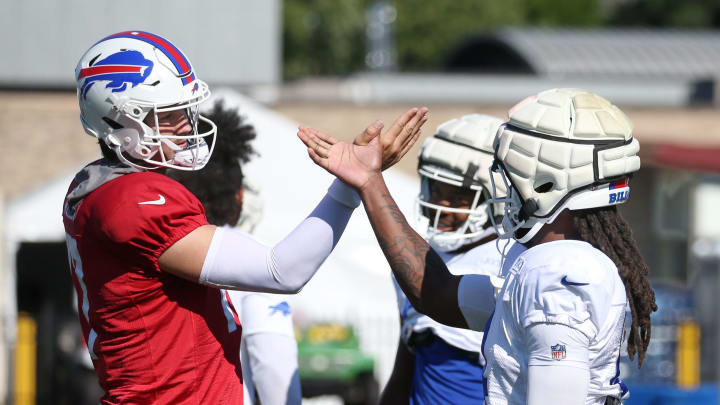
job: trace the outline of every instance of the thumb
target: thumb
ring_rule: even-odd
[[[368,126],[361,134],[356,137],[353,143],[356,145],[363,146],[368,145],[372,140],[377,138],[383,128],[384,124],[382,120],[378,120]]]

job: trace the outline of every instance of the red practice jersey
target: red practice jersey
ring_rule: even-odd
[[[207,224],[202,204],[186,188],[164,175],[151,172],[140,172],[123,175],[100,186],[84,198],[71,218],[67,208],[63,215],[73,282],[77,293],[80,323],[101,385],[105,391],[102,404],[242,404],[242,384],[239,355],[241,328],[236,314],[225,291],[190,282],[160,270],[157,259],[167,248],[196,228]]]

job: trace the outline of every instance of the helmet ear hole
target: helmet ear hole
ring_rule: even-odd
[[[102,117],[102,120],[109,126],[113,129],[115,130],[123,128],[123,126],[119,123],[107,117]]]
[[[554,183],[552,182],[548,182],[544,183],[534,187],[535,192],[540,193],[545,193],[550,191],[553,189]]]

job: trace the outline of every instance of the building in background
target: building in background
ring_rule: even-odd
[[[206,2],[181,2],[166,0],[138,3],[112,2],[108,3],[77,0],[59,2],[44,0],[37,2],[10,1],[3,5],[3,11],[0,15],[0,36],[6,39],[0,42],[0,53],[4,56],[0,67],[0,86],[7,88],[32,89],[73,89],[75,85],[73,72],[82,52],[100,38],[118,32],[133,30],[149,31],[167,38],[186,52],[194,67],[204,81],[217,85],[243,86],[277,84],[281,79],[281,14],[282,0],[255,0],[243,1],[221,0]]]

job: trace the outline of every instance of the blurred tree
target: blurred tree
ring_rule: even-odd
[[[461,41],[470,36],[480,34],[506,25],[581,26],[601,24],[603,20],[599,2],[594,0],[435,0],[428,2],[417,0],[395,0],[398,13],[396,34],[399,67],[403,70],[429,70],[439,68],[447,55]]]
[[[439,70],[446,56],[463,39],[507,25],[578,26],[600,25],[604,20],[599,0],[389,0],[397,9],[395,33],[399,70]],[[284,79],[290,80],[309,75],[342,75],[365,69],[365,10],[375,0],[284,0]]]
[[[368,0],[285,0],[284,5],[284,26],[283,39],[284,79],[293,79],[310,75],[343,75],[363,68],[365,51],[365,5]]]
[[[627,26],[672,27],[690,28],[720,27],[720,1],[716,0],[625,0],[616,4],[609,17],[610,25]]]
[[[573,27],[601,25],[604,21],[603,11],[601,6],[602,1],[592,0],[554,0],[550,1],[546,0],[522,0],[521,5],[524,15],[524,23],[528,25],[545,26],[569,26]]]
[[[428,2],[413,0],[397,0],[396,44],[398,57],[398,65],[401,70],[426,70],[435,69],[442,65],[442,60],[464,37],[483,32],[503,25],[523,23],[524,18],[521,7],[522,0],[435,0]]]

